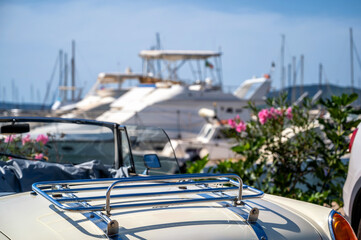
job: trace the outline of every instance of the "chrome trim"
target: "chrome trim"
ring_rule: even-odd
[[[258,215],[256,221],[251,221],[256,219],[249,219],[249,217],[251,213],[254,208],[248,204],[246,202],[242,201],[243,204],[239,207],[230,206],[227,202],[221,202],[217,203],[224,207],[236,214],[244,219],[247,224],[252,228],[256,235],[259,240],[267,240],[268,238],[264,230],[261,225],[257,222],[258,218]],[[202,196],[206,198],[212,197],[207,194],[202,194],[199,196]],[[248,215],[246,210],[248,209],[249,213]],[[228,194],[224,194],[222,195],[226,195]],[[257,209],[259,212],[258,208]]]
[[[117,235],[119,227],[117,222],[109,218],[112,209],[119,209],[169,206],[205,202],[218,202],[223,206],[242,216],[255,231],[257,235],[261,239],[267,239],[262,228],[257,222],[257,218],[256,213],[252,215],[253,208],[241,199],[255,198],[260,197],[265,193],[261,191],[243,184],[242,180],[237,174],[185,174],[183,175],[170,175],[139,177],[116,179],[69,180],[33,183],[32,187],[33,191],[42,196],[53,204],[58,208],[67,211],[80,212],[101,229],[109,238],[113,239]],[[111,195],[112,189],[136,189],[156,187],[172,187],[179,187],[179,190],[150,192],[139,192],[124,194]],[[190,194],[207,195],[206,198],[180,198],[177,200],[155,201],[150,201],[144,202],[148,197],[172,195],[177,195],[179,194]],[[125,199],[128,198],[135,198],[135,203],[126,203],[118,202],[114,204],[109,203],[111,199]],[[94,192],[96,191],[106,193],[87,197],[78,197],[74,193]],[[95,200],[105,200],[105,204],[101,204],[92,206],[88,203]],[[87,187],[95,184],[110,184],[110,187]],[[246,189],[256,194],[242,195],[243,189]],[[224,193],[227,191],[237,191],[237,194],[232,196]],[[186,189],[189,185],[201,187],[198,189]],[[248,210],[252,214],[242,214],[238,211],[243,211]],[[214,194],[214,197],[203,193],[209,193]],[[228,202],[233,202],[233,208]],[[136,202],[137,198],[143,202]],[[210,188],[210,184],[215,185]],[[222,186],[228,184],[232,186]],[[240,205],[242,209],[236,207]],[[202,181],[193,181],[196,179]]]
[[[197,185],[202,185],[220,183],[222,184],[229,183],[228,179],[219,180],[213,180],[197,182],[170,182],[166,184],[168,185],[160,184],[151,184],[143,185],[145,184],[134,185],[128,186],[130,185],[120,186],[115,186],[114,189],[133,188],[139,188],[160,187],[178,186]],[[109,188],[107,187],[94,187],[92,188],[81,188],[74,190],[75,189],[71,189],[55,190],[57,189],[51,190],[44,190],[44,193],[48,193],[67,192],[71,193],[72,192],[76,192],[89,191],[87,192],[93,191],[106,190]],[[243,189],[245,189],[247,185],[243,185]],[[112,179],[113,183],[115,179]]]
[[[262,196],[263,192],[243,184],[242,180],[238,175],[232,174],[186,174],[184,175],[169,175],[157,176],[139,177],[120,179],[104,179],[82,180],[69,180],[61,181],[41,182],[33,184],[33,191],[42,196],[59,208],[68,211],[86,212],[89,211],[105,211],[110,214],[111,209],[124,208],[150,207],[185,204],[200,202],[232,201],[236,205],[242,204],[241,200],[256,197]],[[170,195],[191,193],[212,192],[221,192],[237,190],[238,194],[235,196],[219,197],[212,199],[185,199],[174,201],[154,202],[127,204],[121,204],[111,205],[110,200],[114,198],[144,197]],[[144,193],[122,194],[111,196],[111,190],[114,188],[125,188],[129,189],[134,188],[164,187],[175,186],[185,186],[192,185],[196,186],[203,185],[208,186],[208,184],[227,184],[234,185],[229,187],[222,187],[216,186],[209,189],[181,189],[178,191],[169,191],[150,193]],[[106,195],[96,195],[85,198],[58,198],[61,194],[81,192],[103,191],[107,188]],[[105,204],[94,206],[72,207],[66,204],[67,202],[101,200],[105,198]],[[103,187],[86,187],[90,184],[110,184],[109,188]],[[247,189],[257,194],[242,195],[242,189]],[[62,189],[53,189],[54,185],[66,186]],[[195,179],[207,179],[203,181],[191,181]],[[232,181],[226,178],[232,178],[238,181]],[[149,183],[150,184],[131,184],[134,183]],[[67,188],[71,186],[77,186],[77,188]],[[187,180],[183,182],[178,182],[181,180]],[[125,185],[117,186],[121,184]],[[79,185],[84,185],[83,187]]]
[[[183,195],[181,194],[198,193],[209,192],[220,191],[218,192],[225,191],[231,191],[239,189],[236,187],[230,187],[228,188],[222,188],[202,189],[198,189],[183,191],[185,190],[177,191],[159,192],[143,193],[125,194],[113,195],[112,194],[111,199],[120,199],[120,198],[124,199],[128,198],[145,197],[152,197],[168,195],[174,195],[178,194]],[[104,199],[106,199],[106,196],[96,196],[94,197],[88,197],[72,199],[66,198],[61,199],[57,199],[58,202],[66,202],[87,201],[94,201]]]
[[[20,117],[11,116],[7,117],[0,117],[0,122],[35,122],[56,123],[68,123],[85,124],[89,124],[93,125],[104,126],[114,130],[114,124],[123,129],[124,129],[125,126],[110,122],[101,121],[85,119],[75,118],[67,118],[47,117]]]
[[[125,182],[129,183],[140,182],[148,182],[160,180],[181,180],[200,179],[219,178],[223,178],[227,177],[230,178],[234,178],[238,180],[238,197],[233,197],[234,203],[236,205],[240,204],[242,199],[242,195],[243,181],[238,175],[234,174],[185,174],[183,175],[177,175],[155,176],[148,177],[141,179],[121,179],[116,181],[110,185],[106,193],[106,198],[105,209],[107,214],[110,215],[111,208],[110,203],[110,194],[112,189],[117,185]],[[199,202],[200,198],[196,200],[185,200],[177,201],[176,200],[177,204],[186,203],[193,203],[194,201]],[[177,194],[183,192],[188,192],[192,190],[183,190],[181,191],[176,191],[171,194]],[[154,206],[158,206],[159,203],[152,203],[156,205]],[[134,204],[133,204],[135,208],[139,204]],[[214,201],[218,201],[218,199],[211,199]],[[160,206],[164,206],[164,204],[160,203],[161,205]],[[119,205],[115,205],[118,207],[120,207]],[[205,201],[203,199],[202,199],[200,200]],[[150,196],[152,195],[147,195]]]
[[[338,212],[332,209],[329,215],[328,220],[328,224],[330,233],[332,240],[336,240],[334,233],[332,224],[333,222],[333,218],[334,214],[338,213],[339,214]]]
[[[114,239],[114,238],[118,233],[119,229],[119,225],[117,221],[116,220],[112,220],[106,215],[99,211],[95,211],[93,212],[83,213],[84,216],[92,222],[99,228],[107,235],[109,239]],[[85,207],[92,207],[89,203],[81,201],[72,204],[76,205],[81,205]],[[72,193],[66,193],[67,196],[74,199],[78,197]],[[53,186],[59,190],[65,189],[60,185],[56,185],[58,186]]]

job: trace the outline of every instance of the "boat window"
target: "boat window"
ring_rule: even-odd
[[[233,108],[230,107],[226,109],[226,113],[233,113]]]
[[[204,137],[204,138],[208,138],[208,137],[211,133],[212,132],[212,128],[208,128],[208,129]]]
[[[249,86],[248,87],[247,92],[245,93],[243,98],[248,99],[250,99],[260,87],[263,83],[264,82],[255,82],[257,83],[253,83]]]
[[[244,110],[239,108],[235,110],[236,113],[240,113]]]
[[[114,151],[114,137],[113,132],[110,128],[102,126],[86,124],[66,123],[58,123],[30,122],[30,131],[26,133],[7,135],[0,134],[0,153],[1,151],[0,159],[6,161],[12,158],[28,159],[55,163],[70,164],[78,164],[94,160],[98,160],[104,164],[114,166],[115,158]],[[5,126],[5,123],[0,124]]]

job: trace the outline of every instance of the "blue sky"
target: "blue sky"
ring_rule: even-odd
[[[190,1],[123,1],[119,0],[97,1],[13,1],[1,0],[0,5],[0,101],[6,100],[22,102],[41,102],[44,97],[47,83],[50,79],[59,49],[71,53],[71,40],[75,39],[77,46],[77,83],[87,91],[95,81],[99,72],[113,72],[122,71],[129,66],[136,72],[141,71],[141,61],[138,56],[139,50],[148,49],[155,44],[155,33],[160,32],[163,49],[218,50],[220,46],[223,53],[222,60],[224,85],[238,86],[242,81],[253,76],[261,76],[269,71],[272,60],[276,63],[276,70],[273,76],[273,88],[280,88],[280,63],[281,33],[286,35],[286,49],[285,60],[286,64],[291,63],[293,55],[298,59],[302,53],[305,57],[305,84],[318,83],[318,64],[323,63],[326,76],[330,83],[346,86],[350,86],[349,28],[353,27],[354,39],[357,48],[361,52],[361,2],[353,0],[349,1],[285,1],[280,0],[248,1]],[[355,82],[357,87],[361,82],[361,70],[355,57]],[[51,96],[55,90],[58,79],[56,74],[52,87]]]

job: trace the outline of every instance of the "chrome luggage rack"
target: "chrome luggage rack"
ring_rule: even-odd
[[[38,194],[44,197],[58,208],[66,211],[81,212],[101,228],[106,235],[111,238],[117,235],[119,227],[118,221],[110,219],[111,211],[117,209],[133,208],[156,207],[162,207],[194,203],[231,201],[234,206],[243,205],[247,207],[250,211],[247,221],[252,222],[257,221],[259,210],[256,208],[252,208],[241,200],[252,198],[261,197],[264,193],[257,189],[244,185],[242,180],[237,174],[184,174],[182,175],[170,175],[137,177],[114,179],[69,180],[59,181],[40,182],[32,184],[33,194]],[[178,187],[180,190],[174,190],[151,192],[141,192],[122,194],[115,194],[111,195],[112,189],[148,189],[154,187],[158,188],[165,187]],[[148,197],[176,195],[182,194],[198,194],[199,198],[188,198],[176,200],[155,201],[149,201]],[[110,200],[131,198],[136,203],[117,203],[111,204]],[[79,197],[74,194],[90,193],[88,192],[103,192],[103,194],[86,197]],[[88,202],[105,200],[104,204],[92,205]],[[237,191],[237,195],[233,196],[223,193],[227,191]],[[254,193],[254,194],[243,195],[242,192],[246,189]],[[213,196],[201,197],[203,193],[213,193]],[[110,186],[88,187],[96,184],[108,185]],[[200,187],[196,189],[187,189],[191,185]],[[101,220],[104,224],[98,224]]]

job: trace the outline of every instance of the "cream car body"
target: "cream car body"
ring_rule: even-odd
[[[189,174],[182,175],[172,174],[177,163],[176,159],[158,155],[162,141],[159,134],[152,131],[141,129],[138,137],[125,127],[117,124],[83,120],[40,119],[53,125],[55,121],[68,122],[74,124],[87,124],[105,127],[109,127],[115,136],[114,161],[113,167],[128,169],[130,177],[103,179],[73,180],[59,180],[34,183],[31,191],[7,195],[0,197],[0,239],[263,239],[335,239],[333,235],[332,220],[335,212],[328,208],[281,197],[264,194],[260,191],[244,185],[240,177],[233,174]],[[8,133],[15,124],[32,122],[31,127],[36,119],[15,118],[11,119],[1,118],[1,129]],[[59,132],[49,135],[54,137],[48,144],[59,144],[55,138],[57,136],[64,136],[58,127],[54,129]],[[69,137],[73,134],[79,138],[72,138],[74,149],[80,137],[74,129],[64,137]],[[140,154],[142,145],[146,145],[144,154]],[[67,159],[66,152],[64,152],[60,159]],[[98,150],[99,158],[105,153]],[[3,124],[9,120],[13,125]],[[83,147],[85,134],[81,138]],[[53,156],[49,153],[49,162]],[[148,144],[155,144],[153,149]],[[1,153],[5,156],[10,153]]]
[[[358,235],[359,238],[361,238],[361,129],[361,124],[359,124],[355,133],[353,137],[353,141],[352,148],[350,152],[350,157],[347,178],[343,190],[344,209],[346,216],[349,220],[354,230]]]

